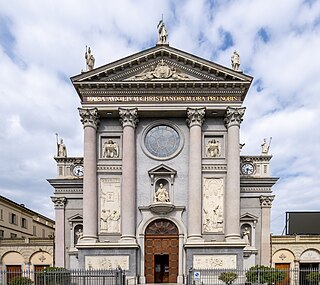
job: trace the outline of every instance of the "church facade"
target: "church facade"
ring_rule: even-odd
[[[189,268],[247,268],[257,264],[270,265],[270,211],[273,199],[272,187],[278,179],[269,175],[269,164],[271,157],[264,143],[261,154],[249,156],[240,156],[239,132],[245,111],[243,104],[253,78],[242,73],[236,63],[230,69],[169,46],[165,36],[161,39],[159,31],[159,41],[156,46],[97,68],[88,65],[88,71],[70,78],[81,101],[79,112],[84,132],[84,157],[68,157],[64,151],[58,153],[55,159],[57,163],[57,178],[47,180],[54,188],[53,200],[56,214],[56,265],[68,268],[115,268],[119,266],[127,271],[127,275],[137,279],[138,283],[163,283],[174,282],[183,283]]]

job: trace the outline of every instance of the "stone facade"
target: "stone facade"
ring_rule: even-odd
[[[0,270],[9,270],[13,268],[16,270],[40,270],[40,268],[53,265],[54,247],[54,242],[53,242],[55,227],[55,222],[48,218],[27,208],[23,205],[18,204],[0,195]]]
[[[58,177],[48,180],[55,189],[53,199],[60,199],[64,201],[63,207],[56,208],[58,247],[67,249],[56,260],[58,266],[82,268],[95,267],[111,268],[119,265],[128,268],[128,275],[143,283],[155,283],[159,272],[164,276],[162,282],[174,282],[183,283],[189,267],[200,267],[200,263],[215,261],[215,268],[243,268],[258,264],[268,264],[270,256],[269,246],[270,210],[273,197],[271,188],[278,179],[270,176],[269,167],[270,155],[240,156],[239,128],[246,110],[242,105],[253,77],[173,48],[166,43],[158,43],[157,46],[109,64],[94,69],[71,78],[82,105],[79,110],[84,129],[84,158],[57,157]],[[79,164],[84,166],[83,176],[74,174],[73,169]],[[81,229],[81,236],[76,238],[77,227]],[[162,228],[166,221],[169,228]],[[169,230],[174,226],[177,233]],[[157,198],[160,192],[162,199]]]

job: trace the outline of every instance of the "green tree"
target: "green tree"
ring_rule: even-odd
[[[237,279],[238,275],[236,273],[232,272],[223,272],[219,275],[218,279],[224,282],[225,284],[230,285]]]
[[[254,283],[264,284],[265,283],[270,284],[283,281],[284,280],[286,276],[286,272],[285,272],[281,270],[261,265],[261,266],[257,265],[255,266],[250,268],[248,272],[246,274],[247,282]]]
[[[320,282],[320,273],[318,272],[311,272],[306,275],[306,280],[310,282],[310,283],[313,282]]]
[[[33,281],[29,278],[27,277],[17,276],[13,278],[10,281],[9,285],[29,285],[33,284]]]
[[[61,267],[47,267],[42,271],[38,273],[37,278],[39,284],[44,284],[44,279],[46,285],[68,285],[70,284],[71,276],[70,272],[66,269]]]

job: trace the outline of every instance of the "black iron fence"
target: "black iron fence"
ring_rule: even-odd
[[[188,275],[187,281],[188,285],[224,285],[222,284],[231,285],[254,285],[259,284],[282,285],[320,285],[320,274],[319,269],[309,268],[311,269],[277,269],[273,268],[263,269],[252,268],[247,270],[229,269],[190,269]]]
[[[125,271],[121,269],[111,270],[87,270],[77,269],[69,270],[60,268],[62,269],[55,269],[54,271],[50,271],[45,269],[43,271],[15,270],[4,270],[0,271],[0,285],[125,285]]]

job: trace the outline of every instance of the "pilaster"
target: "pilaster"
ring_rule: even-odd
[[[227,170],[226,193],[226,229],[225,227],[226,241],[231,242],[236,240],[240,240],[240,149],[239,132],[240,124],[245,111],[245,107],[239,108],[228,107],[226,111],[225,120],[225,125],[227,129]]]
[[[260,195],[261,216],[261,239],[260,260],[260,264],[262,265],[269,266],[270,264],[270,218],[272,203],[274,199],[274,196],[266,196],[262,195],[261,197]]]
[[[55,213],[55,265],[59,267],[64,267],[65,265],[65,229],[64,225],[65,215],[65,206],[67,202],[67,201],[66,197],[51,197],[52,202],[54,203]]]
[[[135,241],[135,237],[136,217],[135,213],[136,211],[136,153],[135,132],[135,128],[138,122],[138,115],[137,108],[127,109],[119,108],[120,122],[123,128],[123,147],[122,172],[121,195],[121,242],[131,242]]]
[[[205,108],[187,108],[187,120],[186,120],[190,130],[190,136],[189,159],[189,173],[188,206],[188,240],[202,240],[201,224],[201,184],[202,186],[201,179],[202,174],[201,165],[201,156],[202,142],[201,129],[205,114]]]
[[[83,187],[83,237],[80,242],[82,243],[89,242],[97,242],[97,233],[98,219],[97,212],[98,204],[97,181],[97,163],[96,159],[97,155],[97,138],[96,131],[100,122],[97,108],[93,108],[89,109],[78,108],[80,117],[83,124],[84,130],[84,164]]]

